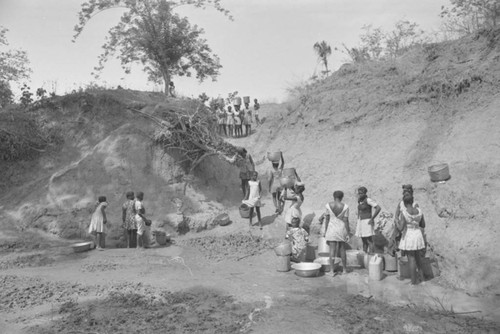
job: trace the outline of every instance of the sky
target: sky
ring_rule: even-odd
[[[212,8],[200,9],[184,6],[179,8],[179,14],[187,16],[192,24],[196,24],[205,30],[204,36],[214,53],[219,56],[222,67],[217,81],[207,80],[201,83],[195,78],[173,77],[177,92],[184,96],[195,97],[204,92],[211,97],[226,96],[231,92],[238,91],[240,96],[250,96],[262,102],[281,102],[287,99],[287,90],[304,81],[322,70],[313,48],[314,43],[325,40],[332,48],[343,45],[357,46],[363,26],[370,24],[389,32],[397,21],[403,19],[418,23],[421,28],[437,36],[441,22],[439,15],[441,5],[449,5],[449,0],[222,0],[222,5],[231,11],[235,21],[230,20]],[[108,30],[118,22],[123,9],[110,9],[93,17],[74,44],[72,38],[82,0],[0,0],[0,25],[8,29],[7,36],[11,48],[19,48],[27,51],[33,72],[28,82],[33,91],[39,87],[62,94],[93,83],[110,88],[115,88],[119,85],[124,88],[153,91],[162,91],[162,86],[149,83],[140,66],[134,66],[131,74],[125,74],[117,60],[110,60],[98,81],[91,74],[98,61]],[[336,70],[347,61],[347,55],[333,51],[329,59],[330,68]]]

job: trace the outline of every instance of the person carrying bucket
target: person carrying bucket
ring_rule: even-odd
[[[259,113],[260,105],[257,99],[255,97],[254,102],[254,115],[256,122],[257,126],[258,125],[260,124]]]
[[[261,204],[260,198],[262,189],[260,180],[258,180],[258,173],[254,170],[251,174],[251,178],[248,182],[248,187],[246,190],[245,199],[241,202],[246,205],[250,208],[249,217],[249,224],[252,228],[252,222],[254,209],[256,210],[259,225],[261,230],[263,229],[262,224],[260,208]]]
[[[284,166],[284,160],[282,152],[278,152],[280,157],[278,161],[271,161],[272,165],[272,168],[269,173],[269,191],[272,195],[273,203],[276,209],[275,214],[281,214],[282,210],[283,210],[281,205],[280,196],[281,192],[280,183],[280,179],[282,175],[282,171]]]
[[[285,210],[284,219],[286,223],[286,230],[288,230],[291,224],[293,218],[297,218],[302,219],[302,215],[301,206],[304,200],[304,196],[303,193],[305,189],[304,183],[297,181],[292,189],[284,188],[281,194],[280,199]]]

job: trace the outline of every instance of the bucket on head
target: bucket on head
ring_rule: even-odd
[[[296,176],[296,172],[295,168],[284,168],[282,171],[282,175],[285,176],[291,177],[295,178]]]
[[[371,280],[375,280],[380,281],[383,277],[383,258],[378,254],[374,254],[369,263],[369,276]]]
[[[283,241],[283,242],[274,248],[276,255],[281,256],[286,256],[291,254],[292,252],[292,246],[290,242],[288,241]]]
[[[286,272],[290,271],[291,267],[291,264],[290,255],[285,255],[287,256],[278,256],[277,263],[277,271],[282,272]]]
[[[398,269],[400,277],[400,278],[404,279],[405,278],[410,278],[410,271],[408,259],[406,256],[403,256],[399,258],[398,264],[399,268]]]
[[[446,180],[450,179],[449,168],[448,164],[446,163],[442,163],[440,164],[433,165],[429,167],[428,166],[428,171],[431,181],[434,182],[446,181]]]
[[[218,98],[217,100],[217,104],[222,107],[224,107],[225,103],[224,99],[222,98]]]
[[[239,208],[240,216],[243,218],[250,218],[250,207],[245,204],[241,204]]]
[[[330,248],[329,245],[328,245],[325,237],[319,237],[318,240],[318,256],[321,257],[325,257],[329,256],[330,252]]]
[[[288,188],[292,188],[295,184],[296,180],[295,177],[285,176],[284,176],[280,178],[280,185],[283,187]]]
[[[276,151],[278,152],[268,152],[267,155],[268,160],[272,162],[279,162],[281,158],[281,151]]]
[[[245,104],[249,104],[250,102],[250,97],[249,96],[245,96],[244,95],[243,100]]]
[[[235,97],[233,101],[233,104],[236,105],[241,105],[242,101],[241,97]]]
[[[384,254],[384,266],[386,271],[391,272],[395,272],[398,270],[397,265],[397,256],[393,256],[389,254]]]

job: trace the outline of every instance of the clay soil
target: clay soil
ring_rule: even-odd
[[[34,250],[11,247],[2,249],[1,260],[0,322],[3,333],[254,333],[495,333],[500,330],[500,323],[495,322],[499,309],[498,298],[479,298],[441,287],[434,279],[411,288],[407,281],[399,281],[393,273],[386,272],[383,281],[375,282],[369,280],[367,270],[358,268],[346,275],[333,277],[328,273],[312,278],[301,278],[292,272],[277,272],[278,258],[272,249],[280,240],[278,236],[284,228],[282,218],[277,218],[262,231],[255,227],[249,229],[247,221],[235,218],[231,225],[192,235],[175,238],[165,246],[154,245],[148,249],[109,248],[104,251],[93,250],[81,253],[74,253],[68,242],[52,240],[51,245],[38,244]],[[26,265],[25,256],[32,256],[34,251],[40,260]]]

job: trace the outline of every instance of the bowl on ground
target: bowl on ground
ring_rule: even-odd
[[[80,243],[76,243],[71,245],[75,253],[87,251],[91,249],[91,244],[92,246],[93,242],[82,242]]]
[[[315,277],[319,275],[321,264],[317,263],[302,262],[300,263],[296,263],[291,266],[295,270],[295,274],[301,277]]]

